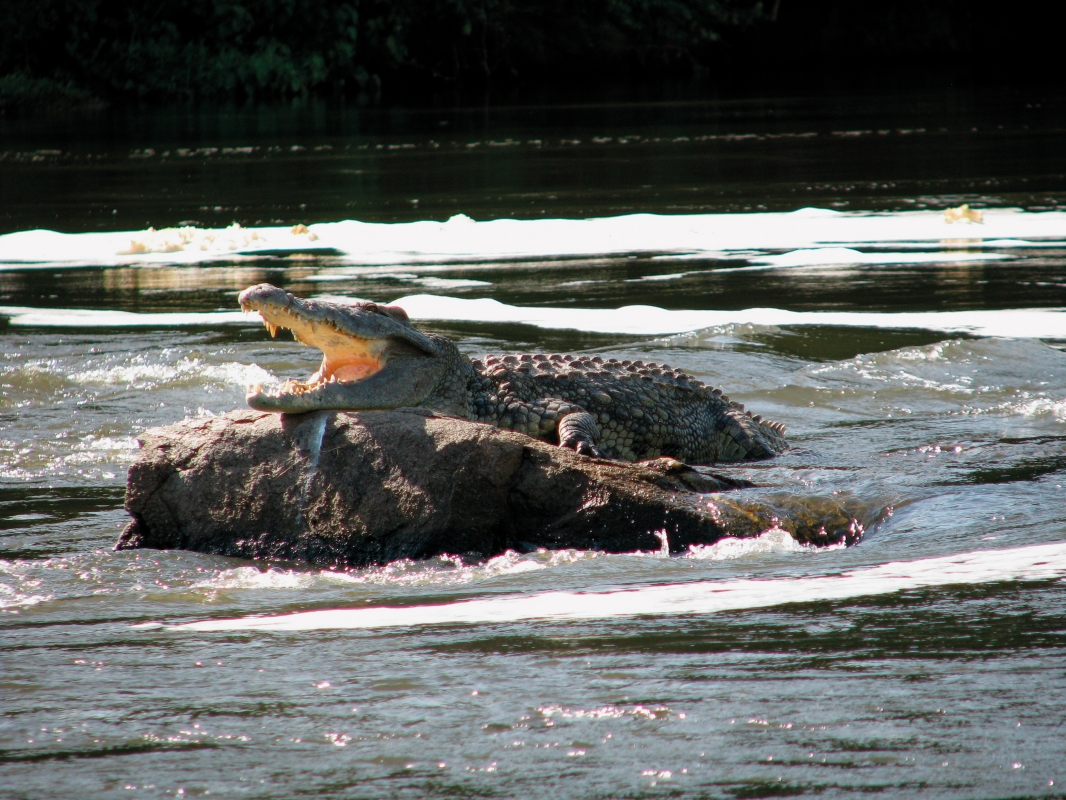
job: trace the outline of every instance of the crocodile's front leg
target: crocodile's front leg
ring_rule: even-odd
[[[597,445],[601,434],[595,418],[591,413],[584,411],[568,413],[558,423],[559,446],[572,449],[581,454],[601,458],[606,457]]]

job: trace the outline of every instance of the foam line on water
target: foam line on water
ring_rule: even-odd
[[[427,295],[411,295],[395,301],[412,319],[437,321],[521,323],[547,329],[568,329],[596,333],[621,333],[641,335],[667,335],[730,325],[747,324],[770,326],[837,326],[891,329],[918,329],[996,337],[1066,339],[1066,309],[981,310],[942,312],[800,312],[771,308],[754,308],[735,311],[701,310],[669,310],[651,306],[628,306],[616,309],[590,309],[514,306],[488,298],[472,299]]]
[[[86,309],[57,309],[9,306],[0,306],[0,317],[6,318],[9,325],[23,327],[96,328],[157,327],[192,327],[201,326],[210,327],[233,324],[263,324],[259,314],[247,314],[241,311],[223,312],[175,312],[141,313],[112,310]]]
[[[897,562],[820,577],[702,581],[601,592],[558,591],[532,595],[474,600],[435,605],[320,610],[275,616],[209,620],[170,626],[174,631],[302,631],[422,626],[427,625],[500,623],[533,620],[587,620],[646,616],[703,614],[887,594],[912,589],[1002,581],[1043,580],[1066,577],[1066,542],[1010,549],[979,551],[943,557]]]
[[[651,336],[675,334],[732,325],[789,326],[837,326],[888,329],[916,329],[997,337],[1066,340],[1066,309],[1012,309],[939,312],[800,312],[771,308],[754,308],[735,311],[668,309],[643,305],[609,309],[525,307],[506,304],[490,298],[473,299],[421,294],[407,296],[395,301],[413,320],[454,322],[519,323],[546,329],[585,331],[591,333],[644,335]],[[261,325],[259,314],[239,312],[191,312],[139,313],[120,311],[77,309],[46,309],[0,305],[0,314],[11,326],[73,328],[190,327],[240,324]],[[344,296],[321,295],[316,298],[343,302],[352,300]]]
[[[718,274],[745,271],[767,271],[788,268],[875,265],[979,263],[1006,260],[1020,256],[991,252],[965,252],[953,249],[941,250],[933,252],[864,252],[851,248],[827,248],[799,249],[775,255],[750,255],[744,259],[747,265],[736,267],[716,267],[691,274]],[[684,254],[654,256],[652,260],[672,262],[722,260],[723,254],[697,252]],[[662,279],[650,275],[643,280]],[[730,260],[736,260],[735,254]]]
[[[632,253],[675,254],[717,254],[744,251],[788,251],[863,244],[918,243],[939,247],[941,242],[1024,241],[1036,239],[1063,239],[1066,232],[1066,211],[1028,212],[1017,209],[986,209],[981,223],[948,222],[944,214],[936,211],[890,212],[847,212],[807,208],[789,212],[677,215],[638,214],[603,218],[475,221],[461,214],[443,222],[369,223],[351,220],[305,226],[244,228],[236,224],[223,229],[178,228],[158,230],[68,234],[43,229],[0,235],[0,268],[145,264],[189,264],[288,253],[336,254],[345,263],[371,265],[539,258],[585,257]]]
[[[841,265],[863,265],[920,264],[974,262],[982,262],[1007,259],[1011,257],[1004,254],[987,252],[962,252],[950,250],[935,252],[906,253],[902,252],[882,252],[866,253],[850,248],[815,248],[794,250],[780,255],[754,257],[750,259],[751,263],[772,268]]]

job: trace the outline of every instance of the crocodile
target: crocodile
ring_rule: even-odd
[[[299,341],[323,351],[321,367],[306,380],[287,380],[277,388],[249,387],[246,401],[255,410],[293,414],[321,410],[373,410],[420,407],[439,414],[486,423],[555,443],[585,455],[633,461],[667,456],[692,465],[768,458],[787,450],[784,425],[754,415],[716,389],[677,369],[661,364],[587,356],[537,353],[468,358],[446,337],[417,330],[402,308],[356,300],[350,304],[300,298],[269,284],[260,284],[241,291],[238,300],[244,312],[258,312],[272,337],[285,328]]]

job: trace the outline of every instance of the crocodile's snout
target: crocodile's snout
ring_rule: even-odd
[[[260,306],[268,304],[276,306],[288,305],[295,297],[284,290],[269,284],[263,283],[245,289],[238,296],[239,305],[243,311],[248,312],[258,310]]]
[[[239,294],[238,301],[242,311],[249,313],[255,311],[259,312],[267,329],[272,336],[276,336],[279,328],[288,326],[276,324],[272,319],[275,313],[287,309],[297,298],[281,289],[272,285],[263,283],[247,288]]]

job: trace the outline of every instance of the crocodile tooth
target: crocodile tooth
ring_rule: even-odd
[[[331,374],[328,382],[331,383],[336,383],[337,379],[335,374]]]
[[[264,320],[264,325],[272,337],[276,337],[279,329],[279,327],[266,320]]]

